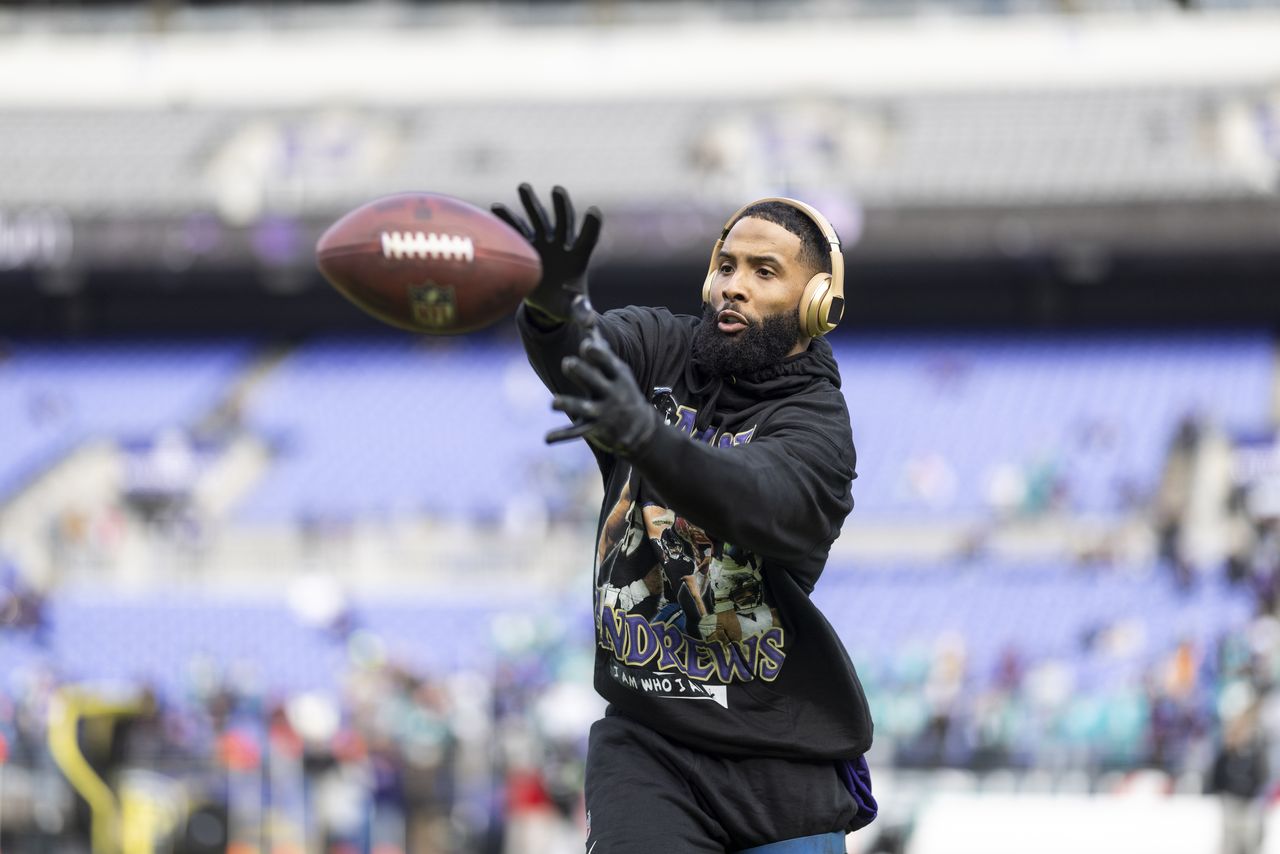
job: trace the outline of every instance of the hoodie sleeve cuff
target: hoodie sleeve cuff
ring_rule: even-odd
[[[522,302],[517,311],[517,318],[519,322],[531,331],[538,333],[552,333],[563,329],[568,321],[558,318],[527,302]]]

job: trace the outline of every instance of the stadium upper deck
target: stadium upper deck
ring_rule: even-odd
[[[333,308],[311,262],[314,239],[336,216],[379,193],[428,188],[483,204],[510,197],[518,182],[562,183],[608,212],[601,296],[675,303],[675,289],[654,292],[696,270],[723,215],[749,198],[780,193],[805,198],[826,211],[844,237],[857,292],[852,322],[932,311],[932,321],[1040,322],[1110,313],[1127,322],[1193,303],[1162,298],[1177,287],[1205,294],[1183,317],[1223,316],[1250,323],[1280,314],[1257,283],[1273,268],[1280,173],[1280,5],[1211,3],[1214,12],[1187,13],[1155,0],[1074,3],[1077,14],[1047,0],[952,4],[863,2],[852,4],[446,4],[178,6],[160,19],[149,6],[68,12],[12,6],[0,10],[0,283],[15,299],[0,328],[17,332],[16,315],[39,318],[41,331],[67,331],[61,296],[109,291],[123,307],[135,291],[146,295],[109,316],[95,300],[79,301],[77,330],[154,332],[157,321],[239,334],[244,318],[269,318],[269,328],[289,335],[325,326],[303,322]],[[1126,285],[1145,276],[1142,293],[1099,302],[1077,284]],[[899,300],[924,280],[948,282],[945,294]],[[143,323],[170,289],[150,277],[170,278],[185,294]],[[727,62],[706,46],[727,41],[740,59]],[[227,296],[239,283],[249,295],[238,304]],[[301,296],[296,302],[260,298],[283,292]],[[1246,292],[1223,298],[1230,278]]]

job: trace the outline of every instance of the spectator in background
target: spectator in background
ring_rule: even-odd
[[[1188,509],[1194,457],[1201,440],[1203,428],[1193,416],[1188,415],[1181,420],[1172,440],[1155,498],[1155,524],[1159,540],[1159,555],[1162,560],[1176,565],[1182,558],[1181,542],[1184,517]]]
[[[1219,796],[1223,813],[1222,854],[1255,854],[1262,848],[1263,818],[1260,798],[1268,778],[1265,743],[1258,725],[1257,705],[1255,704],[1225,723],[1221,743],[1211,769],[1207,792]]]
[[[0,630],[8,629],[28,632],[38,643],[45,644],[48,627],[43,593],[28,584],[15,563],[5,555],[0,555]]]

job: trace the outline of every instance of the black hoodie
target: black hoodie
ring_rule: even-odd
[[[597,450],[606,492],[598,530],[595,579],[596,689],[619,712],[689,747],[722,755],[851,760],[869,749],[873,728],[862,687],[840,639],[809,598],[852,503],[855,455],[848,413],[830,346],[819,337],[803,352],[753,375],[719,379],[691,362],[691,341],[700,319],[657,309],[632,307],[603,314],[599,327],[612,347],[631,368],[644,394],[669,387],[678,407],[670,420],[630,462]],[[576,351],[582,335],[571,323],[543,331],[521,310],[518,324],[533,368],[552,392],[581,393],[559,370],[562,357]]]

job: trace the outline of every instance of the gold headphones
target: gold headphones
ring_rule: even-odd
[[[713,249],[708,272],[702,291],[703,303],[710,304],[712,284],[718,269],[718,256],[731,229],[746,210],[757,204],[768,202],[780,202],[796,209],[808,217],[819,229],[830,245],[831,273],[818,273],[810,279],[800,299],[800,318],[803,335],[815,337],[829,333],[842,320],[845,304],[843,287],[844,265],[839,238],[830,222],[817,210],[804,202],[784,197],[765,197],[743,206],[728,219]]]

